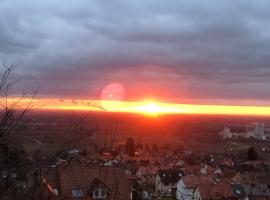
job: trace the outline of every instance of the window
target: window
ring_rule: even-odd
[[[242,194],[241,193],[241,192],[238,188],[236,191],[237,196],[238,195]]]
[[[106,194],[103,188],[102,190],[101,188],[100,193],[101,198],[102,197],[106,196]]]
[[[93,194],[93,198],[106,198],[107,196],[107,191],[106,193],[105,188],[101,187],[99,188],[95,188]]]
[[[55,187],[52,191],[53,194],[57,196],[58,196],[58,189],[56,188]]]
[[[2,170],[2,177],[5,178],[6,178],[8,173],[5,169],[3,172]]]
[[[10,175],[11,178],[16,178],[17,176],[18,175],[14,172],[11,172]]]
[[[96,190],[94,192],[94,197],[98,197],[99,196],[99,192],[100,191]]]
[[[83,196],[82,191],[81,189],[73,189],[72,192],[72,197],[82,197]]]

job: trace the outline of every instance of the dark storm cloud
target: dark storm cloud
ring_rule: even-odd
[[[266,1],[235,1],[231,0],[205,1],[163,1],[159,0],[147,1],[101,1],[57,1],[46,0],[42,1],[0,1],[0,58],[2,63],[13,64],[18,64],[16,75],[22,80],[18,89],[37,87],[42,96],[89,98],[98,98],[103,87],[110,82],[120,82],[126,86],[126,98],[134,99],[149,95],[155,96],[156,91],[167,99],[177,99],[183,97],[195,100],[206,99],[210,100],[245,99],[257,100],[269,99],[270,76],[270,23],[270,3]],[[139,92],[140,88],[145,88],[146,95]]]

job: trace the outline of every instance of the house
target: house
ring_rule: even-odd
[[[205,185],[211,185],[213,182],[211,178],[207,176],[185,176],[180,179],[177,184],[176,194],[176,198],[179,200],[199,200],[203,199],[201,195],[201,194],[200,190],[198,186]]]
[[[252,199],[270,199],[270,176],[269,172],[263,172],[257,171],[255,172],[251,172],[246,174],[242,174],[238,173],[234,178],[234,182],[242,185],[244,189],[246,194]]]
[[[233,191],[233,195],[234,199],[243,200],[248,200],[248,197],[245,191],[243,186],[240,184],[232,184],[231,186]]]
[[[244,189],[246,193],[250,198],[251,199],[270,199],[270,185],[264,184],[257,184],[252,183],[248,184],[243,184]]]
[[[208,173],[208,166],[206,164],[204,165],[203,166],[200,170],[200,174],[203,175],[207,175]]]
[[[244,174],[239,173],[234,176],[233,178],[233,182],[243,184],[253,183],[256,184],[265,184],[265,183],[269,184],[270,182],[270,173],[268,172],[262,172],[254,171],[256,172],[251,172]]]
[[[155,190],[157,194],[165,195],[168,196],[172,195],[172,191],[176,189],[177,182],[180,180],[183,175],[183,171],[178,169],[161,169],[157,171],[155,181]]]
[[[151,166],[144,167],[144,166],[139,167],[139,168],[136,174],[137,176],[140,180],[142,184],[146,187],[150,186],[155,185],[156,175],[156,174],[159,169],[158,167],[154,166],[151,165]]]
[[[177,184],[177,191],[176,195],[178,200],[213,200],[230,199],[234,200],[234,199],[238,200],[247,199],[247,195],[242,185],[240,184],[221,183],[219,184],[215,183],[210,177],[204,176],[186,176],[181,179]]]
[[[256,160],[254,161],[246,161],[245,164],[248,164],[253,165],[255,170],[258,171],[264,172],[267,173],[269,172],[269,163],[265,162],[262,160]]]
[[[69,164],[56,166],[53,170],[53,174],[41,175],[43,184],[47,190],[51,195],[60,197],[65,200],[72,199],[80,199],[82,198],[86,200],[100,199],[107,200],[114,199],[125,200],[132,199],[133,183],[134,177],[127,175],[124,170],[114,167],[93,167],[81,164],[82,163],[71,163]]]
[[[189,187],[184,184],[183,179],[180,179],[177,184],[176,195],[177,200],[201,200],[201,196],[199,190],[197,186],[189,186]]]

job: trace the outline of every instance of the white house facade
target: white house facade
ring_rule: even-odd
[[[186,187],[186,186],[183,181],[184,180],[180,179],[177,184],[176,189],[176,196],[177,200],[201,200],[201,196],[199,190],[197,186],[193,187]]]

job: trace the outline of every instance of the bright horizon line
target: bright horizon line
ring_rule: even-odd
[[[270,107],[264,106],[256,106],[222,105],[191,104],[185,104],[169,103],[159,102],[154,100],[136,101],[123,101],[101,100],[91,100],[69,99],[45,98],[35,99],[33,101],[35,107],[42,110],[72,110],[91,111],[114,112],[137,113],[151,115],[174,114],[203,114],[226,115],[242,115],[265,116],[270,116]],[[22,106],[27,104],[31,99],[25,97],[20,103]],[[11,103],[17,100],[16,98],[10,98],[7,102]],[[6,100],[1,99],[2,104]]]

